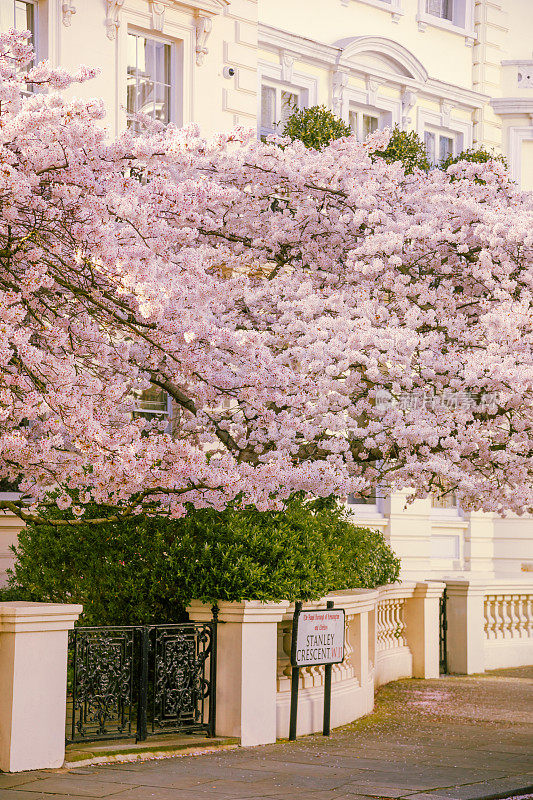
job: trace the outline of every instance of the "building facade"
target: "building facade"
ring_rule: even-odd
[[[533,5],[529,0],[0,0],[0,29],[29,27],[34,33],[37,56],[69,68],[84,63],[101,68],[99,78],[72,91],[104,97],[108,111],[107,125],[111,136],[135,122],[130,117],[137,110],[177,124],[197,122],[205,134],[239,125],[252,126],[264,135],[280,127],[291,109],[319,103],[330,107],[362,137],[377,128],[394,125],[420,133],[432,162],[479,144],[500,150],[508,157],[513,174],[525,189],[533,189],[533,57],[532,53]]]
[[[135,112],[144,112],[163,122],[198,123],[206,135],[238,125],[256,128],[259,136],[283,129],[283,121],[292,109],[323,103],[346,121],[360,138],[379,128],[394,125],[419,133],[434,164],[469,147],[483,145],[507,156],[514,179],[525,189],[533,190],[533,2],[529,0],[0,0],[0,31],[13,26],[32,30],[38,59],[47,58],[54,64],[74,69],[81,63],[101,68],[97,79],[70,90],[79,95],[103,97],[108,111],[106,124],[111,137],[135,122]],[[404,495],[382,496],[378,490],[369,503],[349,503],[356,519],[382,530],[402,559],[405,572],[427,576],[468,572],[506,574],[533,571],[533,520],[497,519],[485,514],[463,514],[453,498],[420,500],[406,507]],[[6,517],[0,529],[0,571],[11,560],[7,547],[16,536],[17,524]],[[166,413],[165,401],[155,397],[153,413]]]

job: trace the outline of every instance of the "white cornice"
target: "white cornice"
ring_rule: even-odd
[[[520,59],[516,60],[502,60],[501,63],[502,66],[529,66],[533,65],[533,59]]]
[[[496,114],[503,116],[513,116],[525,114],[528,115],[533,115],[533,98],[506,97],[504,98],[493,98],[490,102]]]
[[[259,44],[269,48],[273,48],[292,52],[309,60],[332,66],[336,64],[342,52],[341,48],[323,43],[267,25],[263,23],[259,23],[259,30],[258,34],[259,40]]]
[[[380,37],[369,36],[345,41],[345,47],[322,43],[260,22],[259,27],[259,44],[266,49],[289,52],[300,60],[313,62],[329,69],[340,70],[354,75],[371,76],[404,90],[409,89],[429,98],[446,99],[452,101],[455,105],[471,111],[484,106],[491,98],[487,95],[428,77],[424,67],[411,53],[391,40]],[[392,73],[380,68],[356,63],[357,55],[380,46],[382,53],[396,60],[417,77],[413,77]]]

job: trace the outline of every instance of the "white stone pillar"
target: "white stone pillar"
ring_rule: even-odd
[[[465,579],[446,580],[447,592],[447,643],[448,669],[450,673],[466,674],[481,673],[485,670],[484,647],[485,643],[484,634],[484,603],[485,587],[484,583],[478,583]]]
[[[494,514],[479,512],[471,512],[468,516],[469,526],[464,535],[464,549],[465,569],[471,572],[483,573],[490,576],[494,575]]]
[[[239,737],[243,747],[276,742],[276,680],[277,658],[277,626],[290,606],[290,602],[272,603],[261,603],[257,601],[219,602],[219,623],[217,633],[217,657],[216,734],[222,736]],[[211,606],[193,600],[187,610],[191,621],[206,622],[212,619]]]
[[[82,606],[15,601],[0,603],[0,770],[9,772],[60,767],[64,762],[65,741],[68,630],[72,628],[82,610]]]
[[[407,598],[405,612],[405,636],[413,658],[413,677],[420,678],[434,678],[439,676],[439,600],[444,591],[445,584],[440,582],[424,582],[416,584],[411,598]]]

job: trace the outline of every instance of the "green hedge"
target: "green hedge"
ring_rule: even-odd
[[[355,526],[343,506],[331,501],[304,502],[296,496],[290,500],[284,512],[258,512],[254,507],[218,512],[208,509],[191,512],[180,521],[157,518],[106,524],[67,527],[29,526],[20,533],[14,569],[10,571],[8,588],[1,593],[3,598],[58,602],[78,602],[84,604],[83,625],[140,624],[151,622],[175,622],[184,619],[184,608],[191,599],[238,601],[246,599],[273,601],[284,599],[317,599],[332,590],[375,586],[396,580],[399,572],[399,562],[380,533]]]

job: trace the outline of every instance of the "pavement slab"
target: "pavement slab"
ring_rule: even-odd
[[[333,732],[331,737],[306,736],[293,743],[284,740],[272,745],[154,759],[142,762],[119,763],[9,775],[0,773],[0,800],[227,800],[472,800],[521,793],[533,784],[533,668],[521,668],[472,677],[445,676],[434,680],[404,680],[383,687],[377,695],[375,713]]]

